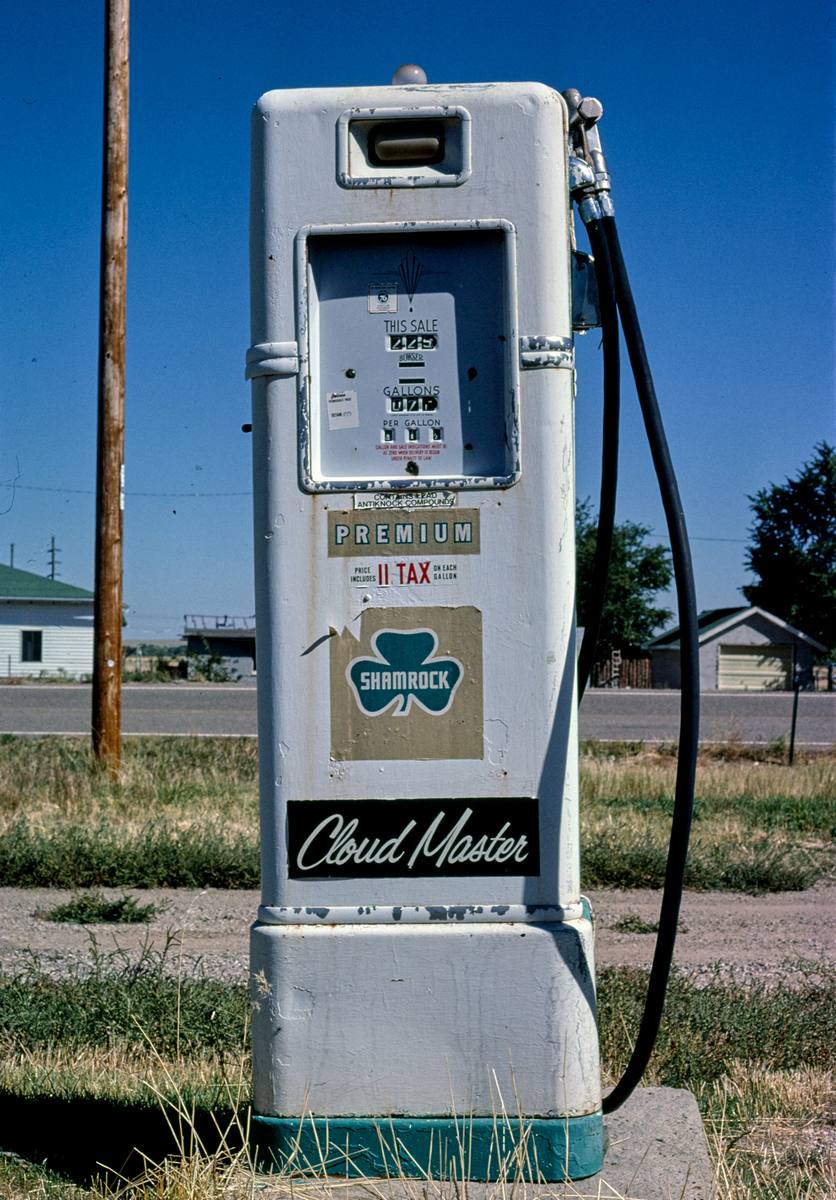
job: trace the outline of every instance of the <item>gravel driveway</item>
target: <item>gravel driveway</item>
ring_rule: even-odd
[[[0,905],[3,916],[0,938],[0,970],[9,972],[34,962],[57,975],[91,961],[91,937],[95,939],[101,954],[122,950],[134,958],[145,944],[160,950],[175,935],[167,957],[172,970],[192,971],[199,962],[207,974],[244,983],[247,975],[248,929],[258,906],[258,892],[175,889],[144,890],[104,889],[106,896],[136,895],[139,902],[163,904],[163,911],[149,925],[60,925],[34,916],[36,909],[49,909],[73,895],[65,890],[1,888]],[[677,941],[676,962],[696,979],[713,977],[716,963],[742,981],[791,982],[797,971],[792,962],[811,959],[831,971],[833,964],[836,884],[828,883],[803,892],[750,897],[736,893],[685,893],[682,910],[682,931]],[[596,953],[598,965],[648,965],[655,939],[653,934],[621,933],[614,926],[628,914],[652,923],[658,916],[659,892],[645,890],[629,891],[600,890],[590,895],[597,922]]]

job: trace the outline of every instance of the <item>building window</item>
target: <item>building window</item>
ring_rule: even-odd
[[[22,639],[21,648],[21,662],[37,663],[42,661],[42,631],[38,630],[24,630],[21,635]]]

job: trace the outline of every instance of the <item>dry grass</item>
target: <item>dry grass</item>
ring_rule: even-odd
[[[18,1160],[0,1160],[0,1200],[194,1200],[340,1200],[345,1196],[390,1200],[467,1200],[467,1187],[453,1180],[328,1180],[325,1151],[322,1165],[308,1164],[311,1177],[306,1182],[289,1173],[265,1176],[256,1172],[246,1151],[232,1146],[219,1129],[219,1146],[208,1150],[194,1130],[192,1096],[196,1088],[216,1090],[239,1103],[244,1100],[249,1066],[245,1059],[231,1056],[225,1070],[218,1063],[164,1059],[147,1045],[65,1051],[55,1049],[22,1056],[5,1065],[0,1084],[35,1093],[44,1086],[57,1095],[65,1088],[92,1094],[157,1097],[179,1144],[178,1152],[159,1163],[148,1160],[135,1179],[103,1179],[83,1190]],[[833,1083],[830,1073],[814,1068],[791,1071],[772,1071],[737,1063],[701,1096],[709,1144],[716,1171],[717,1200],[830,1200],[836,1191],[833,1161],[834,1140]],[[549,1187],[549,1196],[567,1199],[620,1200],[621,1193],[611,1187],[579,1183]],[[515,1179],[511,1163],[505,1177],[487,1188],[484,1200],[527,1200],[533,1190]],[[246,1145],[246,1115],[235,1122],[234,1146]],[[630,1200],[641,1200],[641,1189],[633,1186]]]
[[[697,802],[714,811],[729,805],[737,806],[745,798],[747,810],[755,814],[754,805],[800,802],[817,806],[823,801],[832,800],[836,786],[836,758],[822,755],[798,762],[791,767],[766,759],[725,761],[709,755],[701,755],[698,763]],[[583,755],[581,761],[581,801],[596,803],[650,804],[665,805],[673,794],[676,766],[675,757],[659,752],[646,752],[631,758],[608,758],[597,755]]]
[[[815,1068],[783,1072],[739,1066],[714,1085],[707,1099],[706,1129],[717,1174],[718,1200],[831,1200],[836,1193],[836,1115],[833,1076]]]
[[[243,1101],[248,1101],[249,1057],[238,1052],[210,1053],[191,1049],[188,1055],[163,1055],[149,1049],[147,1044],[116,1041],[106,1046],[69,1046],[54,1044],[32,1049],[21,1047],[5,1051],[0,1064],[0,1090],[22,1097],[52,1096],[58,1099],[91,1098],[135,1102],[162,1096],[188,1096],[206,1106],[225,1098],[231,1086],[241,1093]]]
[[[140,1178],[81,1190],[32,1165],[0,1154],[0,1200],[222,1200],[290,1200],[301,1193],[308,1200],[338,1200],[349,1185],[256,1176],[246,1156],[231,1148],[211,1151],[187,1135],[195,1097],[231,1097],[246,1105],[249,1064],[244,1054],[158,1053],[146,1044],[114,1040],[103,1046],[45,1046],[14,1050],[0,1069],[0,1089],[20,1096],[88,1096],[157,1102],[166,1108],[175,1129],[186,1132],[178,1154],[159,1165],[149,1162]],[[115,786],[95,769],[84,740],[0,738],[0,831],[21,820],[46,834],[57,828],[95,829],[106,825],[128,841],[157,821],[182,832],[211,825],[254,841],[257,836],[256,744],[250,739],[135,739],[126,743],[122,779]],[[750,1063],[725,1066],[722,1077],[705,1086],[700,1098],[717,1172],[718,1200],[829,1200],[836,1192],[832,1080],[822,1069],[778,1070]],[[694,839],[695,861],[709,862],[722,852],[742,876],[775,863],[777,881],[789,855],[817,870],[830,853],[833,796],[836,792],[836,758],[816,757],[786,768],[777,752],[759,760],[730,746],[701,758]],[[666,843],[675,765],[671,755],[634,748],[627,755],[592,752],[582,759],[582,808],[585,843],[618,848]],[[441,1185],[417,1180],[398,1188],[405,1200],[441,1200]],[[524,1200],[525,1188],[505,1180],[491,1189],[491,1200]],[[382,1188],[368,1180],[364,1194],[383,1200]],[[446,1193],[467,1200],[461,1184]],[[616,1200],[617,1192],[601,1190],[601,1200]],[[581,1183],[574,1195],[586,1195]]]
[[[258,821],[257,771],[257,744],[253,739],[149,738],[127,739],[124,744],[122,769],[118,783],[98,769],[90,751],[88,738],[17,738],[0,735],[0,820],[4,825],[23,815],[34,829],[47,829],[57,822],[97,824],[104,819],[116,824],[127,833],[141,828],[152,818],[162,818],[182,827],[209,818],[235,831],[254,832]]]
[[[0,821],[5,823],[23,814],[39,828],[63,819],[94,824],[104,817],[130,830],[157,816],[184,823],[209,818],[222,820],[237,830],[255,832],[258,820],[257,749],[255,739],[170,739],[154,737],[129,739],[124,743],[122,775],[118,784],[96,769],[86,738],[25,738],[0,736]],[[725,809],[754,821],[777,820],[777,806],[795,822],[807,820],[818,828],[832,820],[832,798],[836,792],[836,758],[823,755],[800,761],[791,768],[774,761],[744,759],[722,760],[713,755],[701,755],[698,777],[698,809],[701,820],[718,817]],[[631,756],[611,755],[599,751],[581,756],[581,793],[583,805],[662,812],[669,810],[676,767],[675,758],[663,751],[638,751]]]
[[[779,763],[742,758],[725,761],[705,754],[699,762],[694,822],[686,885],[695,888],[717,887],[745,891],[798,890],[833,869],[833,798],[836,793],[836,759],[822,756],[788,767]],[[605,757],[598,753],[584,755],[581,762],[581,811],[584,875],[589,884],[624,887],[658,886],[663,874],[676,770],[676,760],[663,752],[638,752],[630,756]]]
[[[86,739],[0,737],[0,883],[19,886],[179,886],[256,887],[258,880],[257,746],[252,739],[131,739],[125,742],[121,778],[115,783],[94,764]]]

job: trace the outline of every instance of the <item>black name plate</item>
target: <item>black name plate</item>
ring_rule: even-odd
[[[426,800],[290,801],[287,823],[289,877],[295,879],[322,879],[388,877],[540,875],[538,800],[529,798]]]

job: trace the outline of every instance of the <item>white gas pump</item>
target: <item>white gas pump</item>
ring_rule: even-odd
[[[252,940],[255,1131],[263,1158],[304,1167],[323,1159],[330,1174],[440,1174],[492,1180],[514,1154],[515,1172],[546,1180],[583,1177],[600,1169],[603,1153],[591,915],[580,890],[576,707],[571,186],[595,186],[570,175],[570,113],[562,96],[539,83],[390,87],[269,92],[255,109],[251,248],[253,421],[263,893]]]

